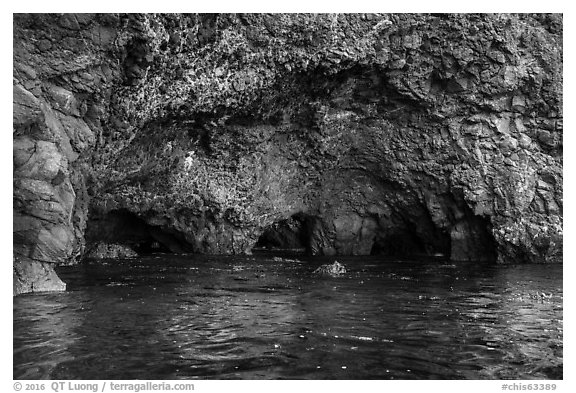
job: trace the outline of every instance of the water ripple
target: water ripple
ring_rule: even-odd
[[[156,379],[215,378],[224,379],[293,378],[336,379],[557,379],[563,377],[563,302],[561,266],[501,266],[482,268],[472,264],[450,264],[440,261],[388,261],[375,258],[339,258],[349,269],[349,274],[338,279],[320,278],[309,273],[321,262],[298,259],[297,263],[284,258],[163,256],[163,257],[62,268],[60,273],[71,291],[59,294],[36,294],[14,298],[14,379]]]

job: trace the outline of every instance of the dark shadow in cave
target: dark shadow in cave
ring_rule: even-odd
[[[279,250],[297,252],[310,252],[311,223],[312,224],[313,217],[303,213],[298,213],[285,220],[278,221],[267,227],[259,238],[253,249],[254,251],[265,250]]]
[[[453,225],[450,232],[451,240],[451,246],[450,259],[458,261],[480,261],[494,263],[497,258],[497,245],[492,234],[490,221],[488,219],[472,215],[469,211],[465,217]]]
[[[445,257],[455,261],[465,261],[496,262],[497,252],[496,244],[490,230],[490,221],[477,216],[468,214],[455,223],[447,230],[441,230],[437,228],[432,232],[419,233],[408,228],[395,228],[394,231],[377,233],[371,251],[371,255],[377,255],[399,257],[433,256],[438,257]]]
[[[103,216],[90,218],[87,224],[86,235],[86,240],[88,247],[99,242],[122,244],[132,247],[139,255],[144,255],[154,253],[180,253],[193,252],[193,247],[185,240],[183,235],[175,231],[157,226],[150,225],[136,215],[124,209],[111,211]]]
[[[390,233],[377,233],[371,250],[370,255],[377,255],[398,257],[431,256],[450,256],[450,239],[448,234],[444,233],[440,233],[430,238],[424,239],[415,232],[408,229],[399,229]]]

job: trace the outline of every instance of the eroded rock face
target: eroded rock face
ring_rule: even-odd
[[[13,266],[13,295],[17,295],[23,293],[53,291],[64,291],[66,288],[66,284],[62,282],[53,269],[52,264],[40,262],[28,259],[19,259],[19,257],[14,257]]]
[[[84,254],[86,227],[117,211],[127,211],[159,234],[157,241],[202,253],[248,253],[268,229],[295,216],[306,215],[303,245],[315,254],[442,253],[457,259],[481,259],[515,263],[561,261],[562,253],[562,18],[558,15],[363,15],[115,15],[14,15],[14,228],[15,276],[18,264],[69,263]],[[104,240],[95,236],[89,242]]]

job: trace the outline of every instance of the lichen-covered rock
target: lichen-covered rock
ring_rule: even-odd
[[[346,274],[347,271],[344,265],[343,265],[337,261],[336,261],[331,264],[326,264],[322,265],[316,269],[314,270],[313,274],[321,275],[336,276],[340,276],[344,274]]]
[[[97,245],[86,253],[86,258],[99,259],[118,259],[138,257],[138,253],[128,246],[120,244],[114,244],[98,243]]]
[[[129,14],[15,14],[14,19],[14,254],[45,264],[71,262],[84,253],[86,228],[93,221],[124,210],[144,221],[166,248],[207,253],[248,253],[262,234],[278,223],[296,218],[295,237],[286,232],[270,238],[285,239],[316,254],[372,254],[443,253],[455,259],[497,260],[504,263],[561,261],[563,232],[562,135],[562,15],[441,14]]]

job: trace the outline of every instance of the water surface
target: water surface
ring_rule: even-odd
[[[334,258],[298,258],[300,262],[275,259],[265,255],[250,257],[221,257],[160,255],[130,260],[101,262],[59,269],[59,273],[68,286],[68,292],[26,295],[14,297],[14,379],[186,379],[190,378],[235,379],[561,379],[563,375],[563,316],[562,265],[484,266],[470,263],[458,264],[437,259],[402,261],[370,257],[337,257],[350,271],[338,278],[316,276],[310,273],[322,263],[332,262]]]

